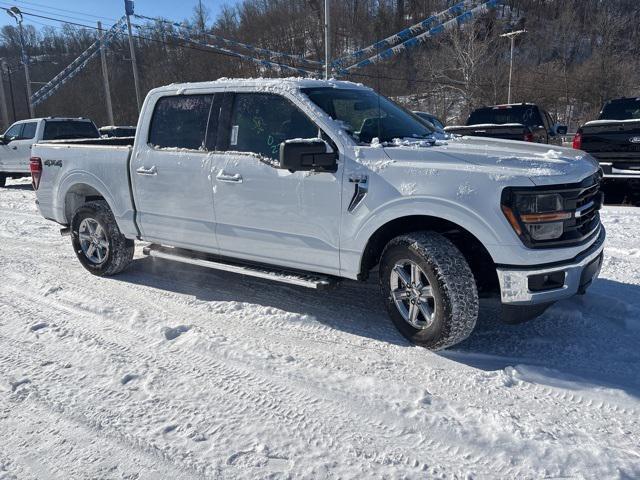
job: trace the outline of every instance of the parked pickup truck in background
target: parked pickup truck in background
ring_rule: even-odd
[[[506,321],[520,321],[536,316],[555,301],[585,292],[601,267],[605,232],[600,222],[600,169],[594,159],[576,150],[501,140],[457,137],[443,140],[424,121],[368,88],[351,82],[295,79],[222,80],[211,82],[172,85],[152,90],[145,99],[134,139],[105,139],[35,144],[31,166],[40,214],[64,226],[80,263],[94,275],[112,275],[122,271],[133,260],[135,239],[151,243],[142,249],[145,255],[255,276],[312,288],[334,287],[340,279],[364,280],[377,269],[384,303],[395,326],[411,341],[432,349],[444,348],[466,339],[476,324],[480,296],[500,299]]]
[[[588,152],[598,160],[603,170],[606,181],[613,182],[620,181],[640,190],[640,98],[622,98],[607,102],[600,113],[598,120],[588,122],[578,129],[573,142],[573,148]]]
[[[50,117],[46,118],[32,119],[19,121],[10,126],[4,134],[0,136],[0,187],[4,186],[7,178],[19,178],[29,175],[29,161],[31,153],[31,147],[36,143],[42,141],[83,138],[95,138],[100,137],[97,128],[90,120],[79,118],[64,118]]]
[[[451,126],[444,129],[448,133],[471,136],[477,136],[558,145],[562,145],[562,135],[567,134],[567,126],[556,124],[548,112],[534,104],[526,103],[510,104],[479,108],[471,113],[465,126]]]

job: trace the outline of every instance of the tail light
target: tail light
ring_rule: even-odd
[[[526,132],[524,135],[524,141],[527,142],[534,142],[534,136],[532,132]]]
[[[573,139],[572,148],[574,149],[581,150],[582,146],[582,134],[579,130],[575,135]]]
[[[38,190],[40,182],[42,173],[42,160],[38,157],[30,157],[30,170],[32,178],[32,183],[34,190]]]

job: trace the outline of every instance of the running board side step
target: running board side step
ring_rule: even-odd
[[[324,275],[292,271],[265,266],[241,263],[220,258],[216,256],[188,250],[152,244],[143,248],[143,254],[152,257],[175,261],[222,271],[245,275],[318,290],[330,289],[336,286],[339,280],[338,278]]]

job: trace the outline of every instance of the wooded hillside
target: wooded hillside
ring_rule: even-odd
[[[498,35],[515,28],[525,28],[529,32],[517,39],[513,84],[514,100],[540,103],[574,129],[579,122],[595,117],[605,99],[640,95],[640,3],[636,0],[505,0],[503,6],[459,31],[444,34],[409,52],[343,77],[369,85],[415,109],[429,111],[452,123],[464,121],[469,110],[480,105],[506,102],[509,64],[509,41]],[[323,60],[323,0],[246,0],[237,6],[225,8],[218,18],[212,18],[206,9],[197,9],[185,22],[191,29],[191,38],[202,39],[204,31],[276,51],[302,55],[315,60]],[[174,82],[210,80],[221,77],[280,76],[279,72],[258,67],[253,63],[184,43],[174,37],[180,29],[165,23],[133,20],[138,25],[136,43],[143,93],[154,87]],[[452,5],[452,0],[335,0],[332,7],[332,56],[339,57],[396,32]],[[47,82],[95,40],[96,29],[62,24],[59,28],[28,26],[25,31],[28,53],[32,60],[32,82]],[[36,116],[67,115],[91,117],[100,125],[107,123],[99,57],[81,73],[36,108]],[[116,124],[136,124],[137,114],[127,39],[123,34],[110,44],[108,57]],[[13,108],[9,97],[9,117],[25,118],[27,114],[24,79],[20,63],[18,34],[14,25],[6,25],[0,31],[0,54],[12,68]],[[6,94],[10,94],[8,75],[3,75]],[[139,11],[146,16],[154,17],[154,11]]]

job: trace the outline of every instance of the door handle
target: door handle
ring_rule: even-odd
[[[137,174],[144,175],[157,175],[157,169],[155,165],[147,169],[143,166],[138,168],[136,171]]]
[[[16,146],[10,147],[14,150],[17,150],[18,147]]]
[[[217,180],[221,182],[230,183],[242,183],[243,179],[241,175],[237,173],[232,175],[227,174],[222,171],[216,176]]]

